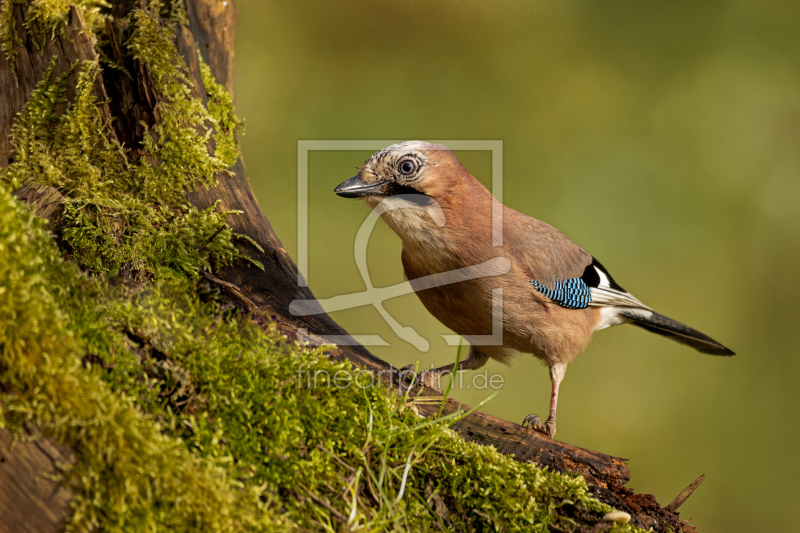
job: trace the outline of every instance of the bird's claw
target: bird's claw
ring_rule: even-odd
[[[555,419],[553,417],[549,417],[543,425],[542,420],[535,414],[531,414],[526,416],[522,423],[522,426],[536,431],[550,438],[554,437],[556,429]]]
[[[530,414],[525,417],[522,423],[522,427],[534,430],[544,434],[547,432],[539,417],[535,414]]]

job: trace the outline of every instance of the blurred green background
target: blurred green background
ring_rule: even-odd
[[[589,350],[568,371],[559,402],[559,440],[630,459],[632,489],[655,494],[663,506],[702,472],[709,477],[680,511],[704,532],[800,531],[794,509],[800,496],[797,448],[800,354],[797,346],[800,240],[800,2],[619,2],[559,1],[429,2],[323,1],[275,2],[237,0],[236,99],[238,114],[246,119],[243,153],[258,200],[290,255],[297,257],[297,139],[499,139],[504,142],[504,203],[552,224],[599,258],[621,284],[645,303],[720,340],[740,354],[730,359],[711,357],[630,326],[599,332]],[[312,152],[309,162],[309,285],[319,298],[365,289],[352,257],[355,233],[368,212],[364,205],[336,197],[331,190],[369,156],[370,152]],[[446,346],[439,334],[448,333],[412,295],[388,302],[387,308],[404,325],[412,326],[432,343],[426,354],[397,338],[372,307],[333,314],[350,333],[378,333],[392,344],[372,351],[397,366],[420,360],[424,368],[454,361],[456,348]],[[511,368],[490,362],[489,371],[505,375],[503,391],[485,410],[516,423],[529,413],[547,414],[549,374],[532,356],[521,356]],[[368,257],[374,285],[383,286],[403,281],[399,239],[382,223],[371,237]],[[490,152],[458,153],[469,170],[486,184],[492,180]],[[488,395],[488,391],[457,390],[454,397],[473,405]]]

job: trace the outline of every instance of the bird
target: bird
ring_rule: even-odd
[[[594,257],[554,227],[501,204],[464,166],[448,147],[420,141],[398,143],[373,154],[358,170],[358,174],[333,189],[339,197],[363,199],[402,240],[401,259],[405,275],[421,302],[434,317],[470,343],[469,353],[463,361],[421,373],[423,383],[432,383],[443,374],[481,368],[490,358],[506,364],[520,354],[531,354],[547,365],[552,383],[549,415],[543,424],[537,415],[528,415],[521,424],[552,439],[556,434],[556,415],[559,391],[568,366],[587,348],[595,332],[611,326],[631,324],[682,343],[708,355],[733,356],[734,352],[702,333],[653,310],[620,286],[605,267]],[[479,271],[480,275],[464,275],[464,270],[490,264],[501,265]],[[503,335],[493,338],[493,319]],[[500,294],[503,309],[492,305]],[[431,276],[438,276],[436,283],[431,283]]]

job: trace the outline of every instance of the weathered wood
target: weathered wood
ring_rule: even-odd
[[[523,428],[519,425],[482,412],[477,411],[453,427],[465,440],[495,447],[501,453],[514,456],[519,461],[539,463],[561,471],[580,472],[588,481],[605,488],[610,483],[621,485],[629,481],[630,473],[623,459],[552,440],[535,431]],[[438,413],[439,405],[424,404],[419,407],[420,414],[427,417]],[[459,408],[464,409],[463,405],[449,399],[444,412],[452,412]]]
[[[249,310],[253,310],[258,309],[256,305],[246,297],[242,293],[241,289],[233,284],[220,279],[201,269],[199,269],[200,274],[211,283],[219,287],[227,294],[229,298],[235,301],[242,307]]]
[[[34,212],[40,217],[48,220],[48,227],[54,230],[55,222],[54,218],[60,210],[61,204],[64,198],[62,194],[54,188],[31,181],[25,183],[13,193],[19,200],[29,205]]]
[[[296,266],[283,247],[253,194],[241,159],[229,172],[219,176],[219,186],[188,193],[187,198],[198,208],[206,208],[220,200],[219,210],[239,210],[243,214],[227,217],[233,231],[249,236],[263,248],[263,252],[244,242],[237,243],[241,251],[264,265],[264,272],[244,262],[224,269],[212,277],[213,281],[233,291],[232,297],[238,304],[278,317],[282,326],[300,336],[301,330],[307,332],[306,340],[320,339],[330,335],[347,335],[327,314],[297,317],[290,314],[289,305],[296,299],[314,299],[308,288],[299,286]],[[552,440],[516,424],[476,411],[453,427],[465,440],[492,446],[520,461],[537,463],[559,470],[581,473],[593,484],[593,491],[602,500],[631,514],[633,523],[660,532],[670,527],[679,532],[683,526],[677,515],[659,507],[654,497],[635,493],[623,486],[631,476],[623,459]],[[95,88],[101,108],[114,135],[135,155],[146,129],[158,120],[156,105],[158,97],[148,71],[125,54],[120,39],[126,34],[127,24],[122,18],[143,2],[135,0],[113,0],[111,10],[116,18],[108,23],[109,40],[104,46],[103,52],[131,74],[130,78],[117,69],[105,65]],[[69,27],[41,50],[26,33],[22,23],[26,7],[14,5],[18,34],[23,37],[23,46],[17,46],[17,68],[20,84],[15,86],[8,62],[0,56],[0,82],[4,97],[0,102],[0,168],[14,159],[8,137],[13,119],[42,77],[52,57],[57,56],[56,74],[66,72],[75,61],[95,59],[93,45],[82,31],[85,26],[79,12],[74,9],[70,12]],[[196,95],[206,101],[207,97],[201,83],[195,50],[199,48],[215,77],[233,93],[233,43],[236,12],[231,1],[207,0],[187,0],[189,28],[178,28],[177,43],[186,62]],[[374,356],[362,346],[355,344],[329,350],[329,356],[377,372],[386,385],[398,386],[399,376],[388,364]],[[33,201],[37,209],[51,209],[58,199],[31,185],[30,190],[20,191],[18,196]],[[423,416],[431,416],[438,412],[442,393],[426,388],[421,395],[432,403],[418,402],[414,407]],[[443,412],[467,411],[468,407],[448,398]],[[62,524],[69,509],[53,505],[54,524]],[[31,470],[9,466],[10,475],[31,479]],[[34,509],[31,505],[45,505],[45,500],[28,503],[20,500],[17,512]],[[67,80],[67,98],[72,98],[75,72]],[[41,531],[56,531],[43,525]],[[0,532],[5,530],[0,520]]]
[[[191,32],[206,62],[215,74],[216,81],[224,86],[230,94],[234,95],[234,65],[233,61],[235,29],[238,16],[234,3],[230,1],[189,1],[187,5],[187,12],[190,23]]]
[[[24,430],[16,441],[8,430],[0,428],[0,531],[19,533],[42,533],[63,531],[69,512],[69,505],[73,494],[59,481],[60,473],[56,465],[66,468],[75,463],[75,455],[68,449],[55,445],[50,439],[41,439],[29,440],[31,434]]]

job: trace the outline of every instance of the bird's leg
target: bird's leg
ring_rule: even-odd
[[[560,385],[564,378],[566,370],[566,365],[562,364],[557,364],[550,367],[550,371],[552,386],[550,408],[549,416],[544,426],[548,429],[549,436],[552,438],[556,435],[556,414],[559,389]]]
[[[440,390],[439,384],[439,380],[442,375],[460,371],[480,368],[488,361],[489,357],[475,347],[471,347],[467,357],[459,362],[457,370],[454,363],[437,368],[421,372],[417,375],[413,377],[414,365],[409,365],[400,369],[401,375],[410,377],[406,382],[410,388],[420,383],[427,387]]]
[[[546,435],[551,438],[554,438],[556,431],[556,415],[559,389],[560,385],[564,378],[566,370],[566,365],[560,363],[550,366],[550,373],[552,385],[549,416],[543,425],[538,416],[534,414],[526,416],[522,424],[524,427],[528,427]]]

